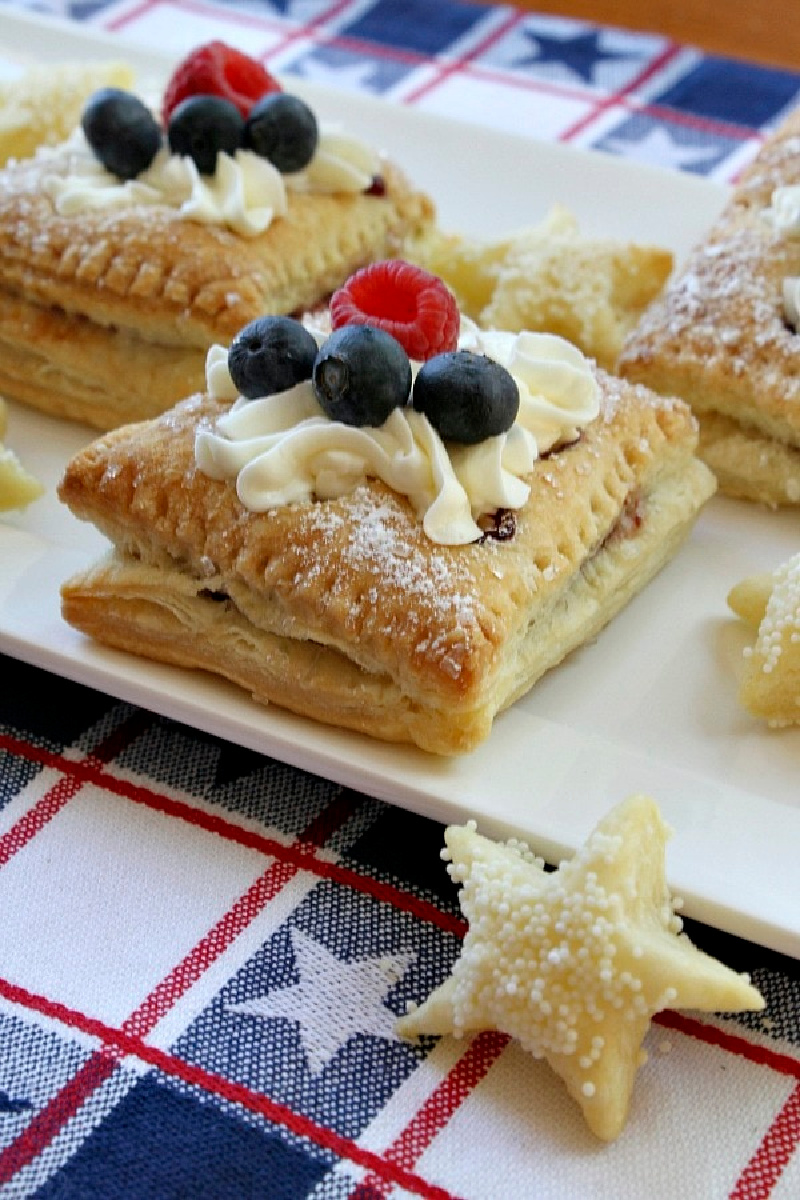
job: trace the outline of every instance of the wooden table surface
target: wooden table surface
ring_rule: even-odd
[[[575,17],[644,32],[655,32],[710,52],[800,71],[800,6],[796,0],[715,0],[516,0],[517,5],[537,12]]]

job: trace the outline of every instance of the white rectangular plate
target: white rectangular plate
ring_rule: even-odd
[[[800,957],[800,730],[771,731],[745,714],[735,698],[746,633],[726,608],[730,586],[752,573],[771,569],[797,551],[798,514],[776,513],[716,498],[706,507],[685,547],[663,573],[591,644],[576,652],[501,718],[485,746],[460,760],[444,761],[314,724],[277,709],[259,707],[234,688],[204,675],[158,666],[93,645],[63,624],[59,611],[59,584],[104,547],[100,535],[76,521],[58,502],[53,490],[68,457],[91,438],[91,432],[10,405],[8,443],[47,486],[47,494],[23,513],[7,515],[0,524],[0,648],[6,653],[445,823],[474,817],[489,836],[521,835],[552,862],[574,851],[605,811],[634,791],[651,793],[676,831],[668,853],[668,878],[693,918]],[[301,85],[323,116],[339,120],[390,152],[436,198],[444,227],[495,236],[538,222],[555,202],[571,208],[587,232],[669,246],[680,258],[704,231],[724,200],[723,189],[697,178],[507,135],[371,100]],[[123,55],[138,68],[143,88],[156,86],[170,65],[151,51],[76,28],[9,14],[0,17],[0,72],[11,73],[35,51],[39,61]]]

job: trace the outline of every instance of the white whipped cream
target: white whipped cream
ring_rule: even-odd
[[[783,279],[783,305],[785,318],[796,332],[800,332],[800,277],[794,276]]]
[[[800,186],[796,185],[780,186],[774,190],[771,197],[770,218],[775,229],[780,236],[791,237],[800,237]]]
[[[356,139],[337,130],[322,127],[315,156],[303,171],[284,176],[266,159],[248,150],[237,150],[233,156],[219,153],[214,176],[202,176],[191,158],[172,154],[163,146],[148,169],[132,180],[120,180],[100,164],[79,127],[61,148],[40,150],[40,154],[54,159],[54,171],[43,176],[43,189],[61,215],[71,215],[90,210],[114,210],[137,206],[166,206],[177,210],[183,218],[199,222],[225,225],[246,237],[262,233],[276,217],[286,214],[289,201],[287,193],[293,191],[324,193],[362,192],[381,169],[378,153]]]
[[[486,354],[505,365],[517,382],[521,405],[511,430],[473,446],[446,446],[427,418],[409,407],[396,408],[381,427],[353,427],[330,419],[321,409],[309,380],[279,394],[251,401],[238,397],[227,368],[227,350],[214,345],[207,356],[207,387],[214,398],[235,403],[213,426],[197,430],[195,452],[198,468],[215,479],[235,479],[238,497],[250,511],[261,512],[290,503],[331,499],[348,493],[373,476],[410,500],[429,538],[437,544],[464,545],[481,537],[478,519],[501,508],[518,509],[526,502],[531,488],[525,480],[540,453],[576,437],[580,429],[598,415],[600,390],[588,360],[571,343],[552,335],[532,333],[486,333],[463,317],[459,347]],[[321,344],[325,334],[312,330]]]

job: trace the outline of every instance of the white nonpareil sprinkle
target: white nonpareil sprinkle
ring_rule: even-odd
[[[759,629],[757,650],[763,659],[762,669],[768,674],[775,669],[784,647],[790,642],[800,642],[800,552],[778,568],[774,573],[772,590]]]
[[[474,826],[449,826],[445,835],[456,877],[464,881],[458,899],[468,926],[461,951],[449,978],[414,1012],[401,1019],[397,1029],[404,1037],[447,1030],[460,1037],[481,1029],[495,1029],[510,1036],[535,1058],[544,1058],[565,1081],[595,1133],[607,1140],[617,1136],[624,1124],[635,1072],[644,1058],[641,1045],[654,1014],[665,1007],[702,1007],[714,1011],[763,1008],[763,1000],[747,981],[697,950],[685,936],[679,936],[665,875],[664,849],[669,830],[652,799],[635,795],[608,814],[573,857],[548,872],[517,843],[500,845],[478,835]]]

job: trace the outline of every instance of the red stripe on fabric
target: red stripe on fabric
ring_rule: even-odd
[[[662,122],[728,137],[742,142],[751,141],[761,144],[764,136],[760,131],[732,122],[727,122],[632,99],[624,89],[616,97],[619,107],[632,112],[645,113]],[[430,64],[431,60],[421,53],[335,34],[315,33],[329,14],[287,35],[287,41],[306,36],[318,44],[331,45],[359,54],[417,66]],[[471,77],[501,84],[509,90],[533,92],[587,102],[587,92],[573,86],[528,78],[474,62],[462,61],[459,70]],[[214,7],[184,0],[173,3],[162,3],[157,0],[146,0],[142,4],[104,23],[103,28],[117,30],[131,23],[141,14],[160,8],[214,16],[217,11]],[[261,18],[245,12],[232,10],[225,15],[227,20],[247,26],[274,30],[284,28],[277,19]],[[414,92],[400,103],[410,104],[418,100],[418,93]],[[262,56],[265,61],[272,59],[279,51],[275,48]],[[523,18],[531,14],[522,11]]]
[[[655,1023],[701,1041],[706,1044],[720,1047],[730,1053],[759,1065],[768,1067],[776,1073],[800,1079],[800,1061],[788,1055],[748,1041],[743,1036],[700,1021],[677,1011],[667,1010],[659,1013],[653,1018]]]
[[[767,1200],[800,1142],[800,1085],[793,1091],[762,1140],[757,1150],[743,1171],[730,1195],[730,1200]]]
[[[474,1037],[467,1050],[437,1087],[431,1093],[400,1134],[382,1154],[383,1161],[410,1170],[415,1166],[422,1154],[488,1072],[510,1041],[508,1035],[486,1030]],[[382,1200],[385,1193],[380,1190],[380,1179],[369,1177],[363,1180],[351,1194],[350,1200]]]
[[[118,778],[85,761],[76,762],[4,734],[0,734],[0,750],[46,765],[102,788],[108,792],[180,820],[281,861],[290,862],[299,868],[379,900],[458,937],[463,937],[467,924],[459,917],[444,913],[434,905],[395,886],[361,874],[351,868],[316,858],[309,833],[300,841],[287,845],[267,836],[241,827],[219,815],[208,813],[185,802],[171,798],[138,784]],[[317,820],[325,820],[324,812]]]
[[[624,100],[645,83],[680,53],[681,48],[675,44],[670,44],[664,51],[649,63],[647,67],[623,88],[616,92],[606,95],[602,101],[592,107],[591,111],[560,134],[558,140],[565,143],[571,141],[586,128],[600,118],[603,113],[616,106],[621,106]]]
[[[150,12],[155,11],[162,7],[160,0],[141,0],[140,3],[130,8],[121,15],[104,23],[104,28],[110,31],[117,31],[132,21],[134,21]]]
[[[326,11],[309,20],[307,24],[297,25],[294,30],[287,31],[286,23],[281,21],[277,16],[263,15],[234,10],[226,11],[225,18],[227,22],[245,27],[274,31],[282,35],[286,43],[290,43],[306,35],[325,22],[334,19],[350,7],[350,0],[339,0]],[[172,3],[165,3],[161,0],[143,0],[139,4],[105,21],[103,27],[110,31],[118,31],[150,12],[164,8],[199,16],[219,17],[219,9],[212,4],[208,5],[190,0],[176,0]],[[266,58],[275,52],[271,50]]]
[[[521,10],[512,13],[471,50],[458,58],[445,61],[442,66],[437,66],[438,60],[432,59],[426,65],[435,69],[435,74],[428,81],[406,95],[403,102],[407,104],[417,103],[424,96],[438,87],[448,78],[455,74],[462,73],[479,54],[483,53],[523,20],[527,14]]]
[[[35,805],[0,838],[0,867],[4,865],[39,833],[80,789],[82,785],[76,778],[62,778],[37,801]]]
[[[110,1077],[117,1061],[109,1055],[93,1054],[65,1086],[34,1117],[16,1140],[0,1153],[0,1184],[9,1182],[16,1173],[31,1161],[50,1144],[53,1139],[80,1107],[88,1094],[94,1091]],[[0,991],[7,995],[5,981],[0,981]]]
[[[107,1079],[122,1055],[129,1055],[169,1075],[248,1109],[354,1164],[375,1172],[378,1176],[429,1200],[455,1200],[450,1194],[398,1165],[382,1161],[379,1155],[359,1147],[357,1143],[270,1099],[263,1095],[149,1045],[137,1037],[0,978],[0,997],[101,1040],[107,1049],[95,1052],[72,1080],[29,1125],[26,1134],[47,1110],[50,1114],[47,1121],[48,1137],[44,1137],[45,1123],[43,1119],[34,1153],[44,1148],[91,1091]],[[32,1155],[21,1161],[19,1151],[13,1156],[23,1137],[0,1155],[0,1183],[7,1181]],[[64,1118],[56,1124],[57,1113]],[[12,1171],[7,1168],[16,1159]]]
[[[37,754],[25,754],[26,760],[53,767],[66,777],[59,780],[0,838],[0,868],[4,865],[39,833],[80,789],[85,781],[81,771],[65,770],[63,764],[71,762],[62,754],[57,755],[43,750]],[[83,763],[90,764],[92,773],[99,770],[101,764],[110,762],[141,733],[149,722],[140,712],[134,712],[127,720],[108,735],[89,753]],[[21,758],[18,747],[30,745],[8,735],[0,739],[0,748]]]
[[[124,1021],[123,1030],[127,1033],[142,1036],[148,1033],[188,989],[299,871],[297,863],[273,862],[194,948],[156,987],[139,1007]],[[339,796],[313,819],[302,835],[302,843],[309,846],[322,845],[352,814],[352,801]]]
[[[236,902],[226,914],[163,980],[153,990],[142,1003],[125,1021],[122,1027],[126,1033],[144,1037],[161,1019],[219,956],[250,924],[269,902],[298,871],[295,867],[285,864],[273,864]]]
[[[283,885],[297,873],[298,864],[274,862],[169,975],[157,985],[139,1008],[127,1018],[122,1030],[122,1037],[131,1037],[131,1029],[141,1033],[149,1031],[186,991],[252,921]],[[94,1058],[104,1059],[106,1055],[101,1051],[95,1054],[79,1075],[85,1085],[83,1093],[74,1080],[57,1094],[47,1106],[47,1114],[40,1127],[37,1117],[31,1125],[36,1124],[38,1133],[26,1141],[24,1133],[8,1148],[10,1159],[17,1163],[16,1171],[44,1147],[94,1090],[91,1063]],[[317,844],[320,838],[329,835],[351,815],[353,801],[340,796],[326,811],[317,815],[300,837],[299,843],[306,846]],[[55,1124],[55,1116],[60,1112],[63,1117],[62,1126]]]

